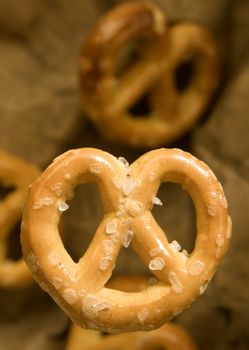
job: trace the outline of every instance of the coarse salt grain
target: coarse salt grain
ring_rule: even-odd
[[[35,210],[40,209],[45,206],[50,206],[54,204],[55,202],[54,198],[48,197],[44,197],[39,200],[35,202],[34,201],[33,208]]]
[[[153,257],[161,253],[162,251],[163,250],[159,247],[154,247],[156,248],[152,248],[149,252],[149,254],[152,258]]]
[[[67,203],[62,200],[58,200],[56,206],[57,204],[57,207],[60,212],[64,212],[64,211],[68,210],[69,206]]]
[[[129,163],[128,162],[125,158],[120,156],[120,157],[117,158],[119,162],[120,161],[127,169],[129,167]]]
[[[174,240],[169,244],[172,249],[179,252],[181,249],[181,245],[175,240]]]
[[[155,197],[157,196],[153,197],[152,202],[154,205],[162,206],[163,204],[161,200],[157,197]]]
[[[158,257],[160,258],[156,258],[150,261],[149,265],[149,269],[153,271],[154,270],[163,270],[163,269],[165,265],[165,261],[162,258]]]
[[[190,267],[189,270],[190,275],[198,275],[203,271],[204,267],[204,262],[201,261],[201,260],[197,260],[193,262]]]
[[[183,286],[179,279],[178,278],[175,272],[171,271],[168,275],[169,281],[171,284],[173,291],[178,294],[182,292],[183,288]]]
[[[111,220],[113,221],[109,221],[106,225],[106,234],[114,234],[116,232],[117,226],[117,221],[115,220]]]
[[[126,248],[128,248],[134,235],[134,232],[131,230],[127,230],[124,235],[123,238],[123,246]]]
[[[71,305],[74,304],[77,299],[77,293],[72,288],[68,288],[64,290],[62,294],[63,298]]]
[[[137,316],[138,320],[142,323],[146,320],[149,314],[149,310],[145,308],[138,312]]]
[[[221,234],[217,234],[216,239],[215,243],[216,242],[217,247],[221,247],[224,243],[224,241],[225,241],[223,236]]]
[[[132,178],[128,178],[124,180],[121,184],[122,190],[125,196],[129,196],[134,190],[137,186],[137,181]]]

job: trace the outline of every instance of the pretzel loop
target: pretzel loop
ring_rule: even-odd
[[[132,105],[136,98],[142,94],[146,86],[150,86],[153,81],[159,77],[160,71],[153,69],[156,65],[162,65],[164,61],[160,44],[157,48],[156,53],[151,50],[151,46],[155,47],[155,42],[160,42],[162,34],[165,28],[165,18],[155,7],[150,4],[143,6],[139,4],[129,4],[123,7],[118,7],[104,17],[99,23],[87,40],[81,62],[83,97],[87,95],[87,99],[93,106],[97,104],[108,111],[109,118],[117,118],[116,114],[122,112],[127,105]],[[144,52],[130,68],[121,74],[117,72],[117,56],[122,62],[122,56],[125,56],[125,49],[127,46],[132,50],[133,43],[137,40],[141,41],[143,39],[150,39],[146,47],[143,45]],[[149,64],[152,59],[153,64]]]
[[[28,186],[39,174],[38,170],[26,162],[18,158],[3,151],[0,151],[0,181],[3,187],[10,187],[10,191],[0,202],[0,288],[18,288],[26,285],[32,281],[30,272],[27,268],[22,258],[16,261],[14,261],[8,258],[8,237],[11,231],[21,218],[21,212],[25,199]]]
[[[228,246],[230,230],[226,201],[222,189],[214,175],[208,167],[190,154],[176,149],[172,150],[163,149],[149,152],[140,158],[129,167],[107,153],[92,149],[80,149],[68,152],[58,158],[41,176],[32,186],[23,217],[22,241],[24,256],[38,282],[45,287],[55,300],[70,316],[75,321],[86,327],[101,329],[110,332],[117,330],[128,331],[142,329],[146,330],[157,327],[174,316],[188,306],[203,290],[215,271]],[[103,202],[105,215],[87,251],[77,264],[71,258],[65,249],[59,235],[58,226],[60,217],[71,191],[77,184],[97,181]],[[183,185],[189,193],[194,202],[197,219],[197,237],[193,252],[188,257],[170,245],[164,233],[158,226],[150,212],[155,195],[161,183],[167,181],[176,182]],[[123,244],[126,248],[130,243],[148,267],[158,278],[158,283],[141,292],[126,293],[104,287],[115,265],[116,258]]]

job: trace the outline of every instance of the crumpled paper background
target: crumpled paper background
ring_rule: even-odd
[[[249,276],[248,263],[249,239],[248,231],[249,223],[249,136],[249,29],[248,24],[249,2],[245,0],[219,0],[215,1],[191,0],[156,0],[157,4],[167,13],[169,19],[173,21],[191,20],[207,26],[214,34],[220,47],[222,66],[222,81],[216,97],[207,114],[194,129],[173,145],[191,152],[206,162],[214,171],[224,187],[233,221],[233,237],[229,251],[205,294],[194,303],[191,308],[178,317],[176,322],[184,326],[193,336],[202,350],[249,349],[249,302]],[[78,85],[78,70],[79,54],[82,43],[99,16],[119,1],[55,0],[14,0],[8,1],[0,0],[0,148],[21,156],[43,169],[59,154],[68,149],[87,146],[97,147],[111,152],[116,156],[122,155],[131,162],[144,152],[107,142],[85,118],[81,110]],[[0,350],[64,350],[69,320],[47,295],[36,284],[21,291],[0,291]],[[70,253],[76,258],[81,256],[100,220],[102,213],[101,204],[95,186],[85,185],[80,187],[64,219],[65,244]],[[192,203],[177,185],[162,185],[158,195],[165,204],[163,208],[153,209],[154,214],[161,226],[169,232],[170,240],[175,238],[185,247],[190,248],[194,238],[194,217]],[[146,272],[146,268],[129,249],[120,255],[115,272]]]

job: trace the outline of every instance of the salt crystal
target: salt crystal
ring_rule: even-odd
[[[161,270],[163,269],[165,265],[165,262],[162,258],[158,257],[160,258],[156,258],[150,261],[149,265],[149,269],[152,270]]]
[[[129,164],[127,160],[123,157],[118,157],[118,159],[127,169],[129,166]]]
[[[36,272],[39,268],[39,266],[36,256],[35,257],[34,253],[29,253],[26,258],[26,261],[28,265],[32,272]]]
[[[65,289],[62,294],[63,298],[71,305],[74,304],[77,299],[77,293],[71,288],[67,288],[69,289]]]
[[[203,271],[204,267],[204,263],[202,261],[198,260],[197,260],[193,262],[190,267],[189,270],[190,275],[198,275]]]
[[[188,258],[189,256],[188,252],[186,251],[188,250],[183,249],[181,253],[186,257]]]
[[[71,175],[70,173],[66,173],[64,176],[64,177],[66,180],[70,180],[72,176]]]
[[[156,205],[162,206],[163,204],[161,200],[157,197],[155,197],[157,196],[153,197],[152,203]]]
[[[117,221],[115,220],[111,220],[113,221],[109,221],[106,225],[106,234],[112,234],[116,232],[117,226]]]
[[[217,234],[216,239],[215,243],[216,242],[217,247],[221,247],[224,243],[224,238],[221,234]]]
[[[52,285],[53,285],[55,289],[60,289],[62,287],[63,283],[63,282],[62,278],[58,277],[53,277],[52,280]]]
[[[112,305],[110,302],[106,301],[101,301],[95,305],[95,308],[96,312],[109,310]]]
[[[99,269],[102,271],[106,271],[108,269],[110,262],[110,261],[109,257],[104,257],[100,259],[99,265]]]
[[[113,254],[114,250],[114,244],[112,240],[108,239],[109,240],[103,240],[103,247],[105,256],[109,256]]]
[[[215,191],[211,191],[210,196],[215,199],[217,198],[217,192]]]
[[[51,186],[51,191],[52,191],[59,197],[61,196],[63,192],[62,184],[63,183],[59,182],[54,184]]]
[[[179,279],[178,278],[175,272],[171,271],[168,275],[169,281],[171,284],[173,291],[178,294],[182,292],[183,288],[183,286]]]
[[[34,203],[33,205],[33,209],[35,210],[40,209],[44,206],[50,206],[54,204],[55,202],[54,198],[48,197],[44,197]]]
[[[154,285],[158,283],[158,279],[154,277],[151,277],[148,282],[150,286],[151,285]]]
[[[65,202],[62,200],[58,200],[57,203],[57,207],[60,212],[62,212],[66,211],[69,207],[69,205]]]
[[[154,247],[156,248],[152,248],[149,252],[149,255],[153,257],[161,253],[162,251],[163,250],[159,247]]]
[[[134,232],[131,230],[129,230],[125,232],[123,239],[123,246],[126,248],[128,248],[134,235]]]
[[[93,162],[89,165],[89,169],[91,173],[96,174],[100,174],[101,172],[101,168],[100,163],[94,162]]]
[[[123,192],[125,195],[126,196],[130,195],[137,186],[137,181],[132,178],[129,178],[125,179],[122,183],[121,187],[122,187]]]
[[[181,245],[175,240],[174,240],[169,244],[172,249],[179,252],[181,249]]]
[[[149,314],[149,310],[145,308],[146,309],[144,309],[140,311],[139,311],[137,316],[138,320],[142,323],[146,320]]]
[[[210,216],[215,217],[217,214],[217,210],[215,206],[211,204],[209,204],[208,209],[208,213]]]
[[[59,264],[59,260],[60,260],[58,253],[54,252],[53,250],[48,256],[48,260],[51,265],[54,266]]]

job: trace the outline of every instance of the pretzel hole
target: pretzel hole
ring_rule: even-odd
[[[145,45],[146,40],[142,38],[135,40],[131,42],[126,43],[119,51],[117,54],[117,59],[114,73],[116,77],[116,78],[120,78],[130,70],[140,59],[142,55],[143,50],[143,46]]]
[[[178,242],[181,247],[181,252],[184,248],[188,253],[191,253],[194,247],[196,235],[196,222],[194,205],[188,193],[182,189],[182,187],[178,184],[169,182],[161,184],[156,197],[161,200],[163,205],[153,205],[152,212],[153,215],[158,224],[167,236],[168,242],[170,243],[174,241]]]
[[[19,260],[22,256],[22,253],[20,240],[21,224],[21,220],[18,221],[18,222],[12,229],[7,237],[7,254],[6,258],[11,260],[15,261]]]
[[[8,185],[0,184],[0,199],[3,200],[12,192],[14,192],[16,189],[16,187],[11,185]]]
[[[188,58],[181,62],[180,63],[177,67],[175,71],[175,85],[178,92],[184,92],[189,86],[193,78],[195,71],[195,60],[192,58]]]
[[[132,117],[137,118],[149,118],[152,112],[152,108],[150,98],[150,92],[148,92],[142,96],[129,110],[129,113]]]
[[[116,260],[115,267],[112,273],[112,277],[122,275],[145,275],[149,277],[147,278],[153,278],[154,276],[151,271],[147,268],[146,267],[144,263],[140,258],[137,253],[135,253],[131,247],[130,245],[128,248],[124,248],[120,251],[118,256]]]
[[[93,238],[93,236],[103,218],[103,209],[98,190],[96,184],[88,183],[79,185],[75,189],[73,199],[67,201],[69,208],[62,215],[60,223],[60,227],[61,237],[65,248],[70,255],[74,262],[78,262],[81,257],[82,257]]]

